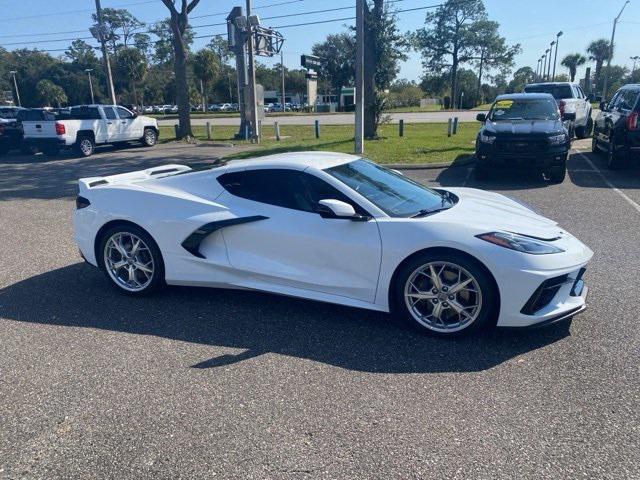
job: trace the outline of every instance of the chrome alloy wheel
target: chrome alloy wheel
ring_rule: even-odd
[[[464,329],[471,325],[479,316],[482,306],[482,292],[477,280],[465,269],[453,263],[438,261],[433,261],[419,267],[410,275],[405,285],[404,294],[406,306],[416,321],[427,328],[439,333],[453,333]]]
[[[79,147],[83,155],[87,156],[91,154],[93,150],[93,146],[91,140],[87,138],[83,138],[79,143]]]
[[[111,236],[106,242],[104,250],[104,263],[109,275],[118,286],[130,292],[140,292],[149,286],[153,279],[154,271],[154,264],[153,257],[149,248],[140,238],[133,234],[126,232],[118,232]]]
[[[150,146],[154,146],[156,142],[156,132],[151,129],[145,129],[144,135],[145,143],[146,145]]]

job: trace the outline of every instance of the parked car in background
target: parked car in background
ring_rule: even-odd
[[[14,149],[20,148],[22,136],[19,123],[17,119],[19,112],[25,109],[20,107],[8,106],[9,107],[2,106],[0,109],[0,155],[3,155]]]
[[[565,112],[562,116],[553,95],[545,93],[540,94],[511,94],[498,96],[487,114],[479,113],[476,118],[483,123],[476,140],[476,161],[475,174],[478,179],[485,179],[493,169],[533,170],[542,173],[555,183],[560,183],[565,180],[567,158],[571,143],[571,137],[563,121],[574,121],[575,113]]]
[[[230,111],[233,109],[231,104],[229,103],[223,103],[225,104],[220,105],[220,111],[221,111],[225,112]]]
[[[154,107],[152,106],[145,106],[142,108],[142,112],[148,114],[154,113]]]
[[[601,102],[600,111],[596,118],[592,142],[592,149],[593,153],[604,151],[607,156],[607,166],[611,169],[621,168],[634,155],[640,154],[640,84],[629,84],[618,90],[609,103]]]
[[[523,88],[525,93],[547,93],[553,95],[557,102],[561,114],[568,113],[575,113],[575,120],[573,124],[575,128],[575,136],[580,139],[588,138],[591,134],[593,129],[592,108],[590,102],[579,85],[568,82],[549,82],[547,83],[536,83],[527,85]]]
[[[220,111],[220,105],[218,104],[211,104],[208,106],[208,110],[213,112]]]
[[[156,143],[159,131],[155,118],[140,116],[121,106],[103,105],[83,105],[70,108],[68,115],[49,120],[27,121],[22,122],[24,133],[24,140],[25,144],[39,149],[47,155],[56,155],[62,148],[74,148],[79,155],[87,157],[93,154],[96,145],[132,141],[139,141],[146,146],[152,146]]]

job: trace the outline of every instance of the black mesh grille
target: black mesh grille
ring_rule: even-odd
[[[545,281],[539,286],[521,310],[521,313],[529,315],[535,314],[538,311],[548,305],[564,283],[568,281],[568,274],[564,275],[552,278]]]

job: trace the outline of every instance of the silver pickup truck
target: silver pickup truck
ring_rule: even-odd
[[[23,142],[27,145],[38,149],[47,155],[56,155],[62,148],[74,148],[80,156],[88,157],[93,154],[96,145],[135,141],[139,141],[146,146],[152,146],[156,143],[159,132],[157,122],[154,118],[138,115],[121,106],[105,105],[83,105],[71,107],[68,111],[59,113],[55,120],[31,121],[24,121],[22,125],[24,133]]]
[[[593,127],[592,108],[584,93],[579,85],[568,82],[548,82],[531,84],[524,86],[524,93],[548,93],[554,96],[558,104],[561,114],[568,113],[575,113],[576,117],[574,124],[576,137],[580,139],[591,137]]]

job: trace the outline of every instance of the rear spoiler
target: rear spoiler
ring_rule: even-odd
[[[188,172],[192,170],[190,167],[176,164],[171,164],[143,170],[108,176],[83,178],[79,180],[79,189],[81,193],[100,186],[136,182],[150,179],[167,177],[182,173]]]

